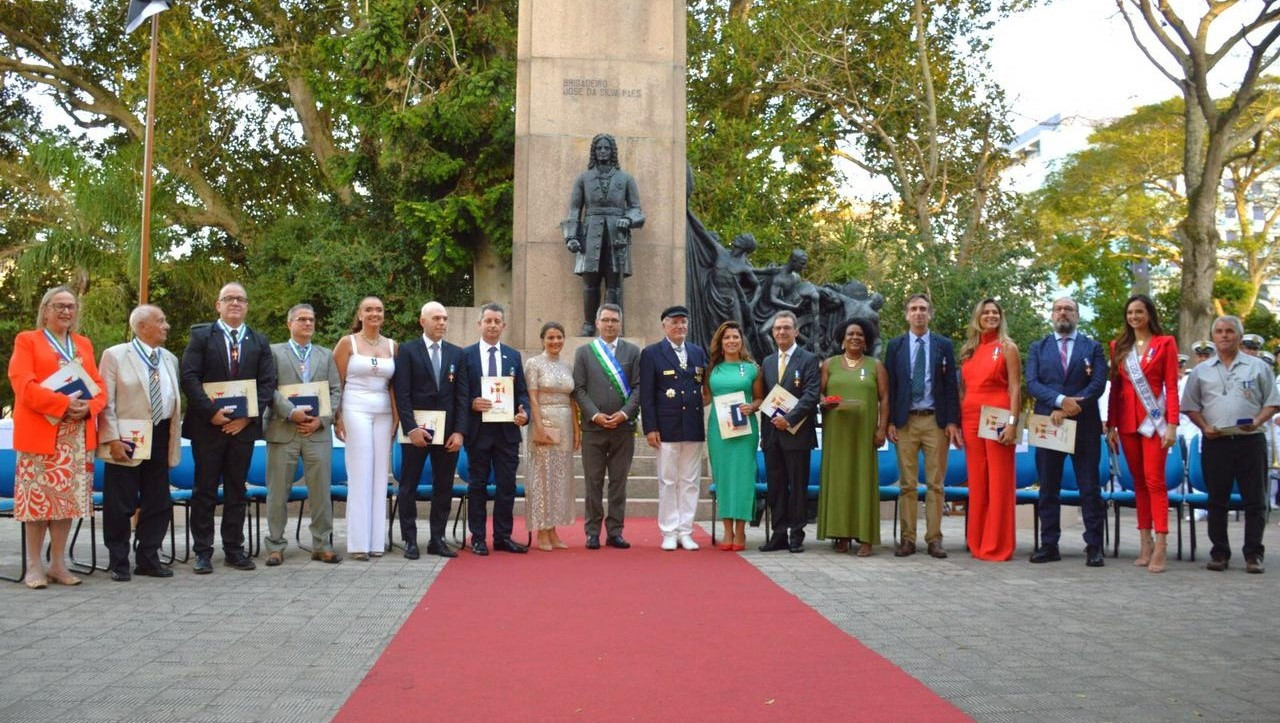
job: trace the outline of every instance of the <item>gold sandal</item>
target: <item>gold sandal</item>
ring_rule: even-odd
[[[61,575],[49,574],[48,578],[50,582],[66,586],[76,586],[82,584],[82,580],[69,574]]]
[[[47,588],[48,584],[47,580],[44,578],[37,578],[31,579],[24,580],[24,584],[29,588],[34,590]]]

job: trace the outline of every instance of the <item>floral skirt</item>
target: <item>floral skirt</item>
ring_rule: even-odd
[[[15,489],[15,518],[19,521],[42,521],[89,517],[92,513],[94,453],[86,448],[84,421],[64,421],[59,424],[54,453],[50,454],[18,452],[16,456]]]

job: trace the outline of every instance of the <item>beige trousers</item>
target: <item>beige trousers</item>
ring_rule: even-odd
[[[901,542],[915,542],[918,513],[918,476],[919,454],[923,450],[925,462],[925,476],[927,491],[925,503],[926,517],[926,542],[941,541],[942,535],[940,527],[944,500],[943,490],[949,445],[945,430],[938,427],[936,417],[931,415],[909,415],[906,426],[898,429],[897,457],[900,476],[899,521]]]

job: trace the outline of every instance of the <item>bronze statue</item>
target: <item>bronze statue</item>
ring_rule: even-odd
[[[643,227],[645,217],[641,209],[637,186],[633,177],[619,168],[616,140],[609,134],[598,134],[592,140],[588,169],[579,175],[573,184],[567,218],[561,225],[567,249],[576,255],[574,272],[584,280],[582,336],[594,336],[596,332],[594,322],[601,299],[601,283],[605,284],[605,301],[622,305],[622,279],[633,274],[630,248],[631,230]]]
[[[688,340],[705,346],[720,323],[731,318],[742,324],[748,346],[755,358],[762,359],[774,350],[770,332],[774,314],[783,309],[797,314],[798,343],[822,357],[840,354],[841,341],[833,335],[850,318],[866,319],[879,329],[878,313],[885,301],[880,294],[869,291],[865,284],[855,281],[817,286],[801,276],[808,263],[808,255],[801,249],[794,250],[785,266],[751,267],[747,255],[756,248],[756,239],[750,233],[738,234],[728,250],[723,246],[719,235],[705,227],[688,206],[686,212],[686,303],[690,311]],[[687,199],[692,198],[695,187],[691,168],[687,167]]]

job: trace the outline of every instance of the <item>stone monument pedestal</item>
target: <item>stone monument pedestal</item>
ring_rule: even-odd
[[[576,176],[587,168],[591,137],[600,132],[616,137],[621,168],[635,177],[647,222],[632,235],[631,250],[635,274],[623,283],[624,336],[652,341],[662,336],[659,314],[666,306],[685,302],[685,277],[686,5],[679,0],[520,0],[518,49],[512,295],[506,340],[519,349],[539,348],[538,333],[545,321],[557,320],[573,335],[583,323],[582,282],[573,272],[573,255],[566,250],[559,224],[566,217],[571,186]]]

